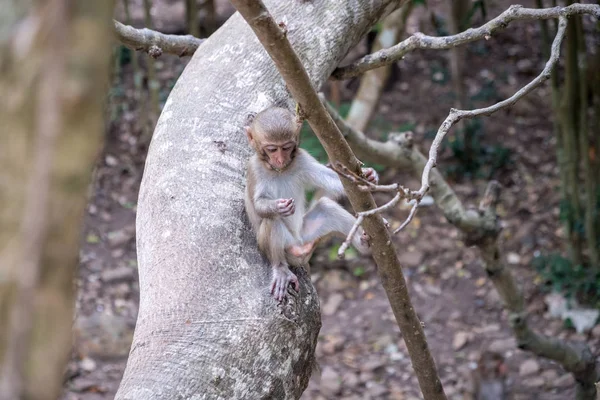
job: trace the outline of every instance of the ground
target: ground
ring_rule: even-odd
[[[136,318],[139,293],[135,246],[135,218],[137,194],[144,166],[145,148],[142,138],[144,108],[134,90],[131,66],[126,65],[114,82],[123,89],[111,98],[115,117],[107,129],[105,149],[98,161],[86,214],[80,258],[75,344],[65,386],[64,399],[108,399],[114,396],[124,369]],[[485,275],[477,249],[464,246],[459,233],[435,206],[423,207],[411,225],[394,239],[416,309],[420,317],[449,399],[469,398],[472,370],[481,351],[489,348],[504,354],[508,368],[508,382],[515,399],[572,399],[574,380],[557,365],[517,349],[499,297]],[[502,247],[518,282],[522,284],[533,329],[544,334],[588,343],[596,354],[600,343],[600,331],[580,335],[547,315],[544,297],[531,264],[534,254],[561,251],[563,244],[558,216],[558,179],[548,87],[542,87],[510,109],[481,120],[481,142],[488,149],[509,148],[510,160],[484,176],[453,178],[457,163],[449,149],[444,150],[439,166],[465,205],[476,206],[490,177],[499,180],[503,188],[499,213],[503,222]],[[323,323],[316,352],[321,373],[315,373],[302,399],[417,399],[421,397],[407,351],[371,259],[357,256],[341,261],[332,256],[340,241],[321,246],[312,260],[312,278],[321,299]],[[412,128],[418,145],[425,152],[435,131],[453,105],[446,52],[421,52],[409,55],[397,65],[396,75],[385,94],[369,133],[372,137],[401,128]],[[505,98],[537,74],[543,66],[537,23],[522,23],[487,41],[469,46],[466,88],[478,106]],[[188,60],[165,56],[159,62],[162,88],[171,87]],[[384,183],[398,182],[415,189],[420,183],[406,172],[388,169],[381,174]],[[399,207],[385,216],[395,227],[407,216],[407,207]],[[488,11],[493,16],[508,6],[509,1],[494,1]],[[350,100],[357,82],[343,84],[343,97]],[[161,13],[161,18],[168,19],[168,13]]]

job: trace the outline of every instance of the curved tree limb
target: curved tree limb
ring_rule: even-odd
[[[142,51],[154,58],[158,58],[164,53],[174,54],[180,57],[191,56],[205,40],[197,38],[191,35],[180,35],[166,34],[146,28],[139,29],[126,25],[114,20],[115,36],[121,43],[128,47],[137,51]]]
[[[136,237],[140,291],[140,306],[131,350],[116,399],[162,399],[204,397],[212,399],[298,399],[308,384],[320,325],[319,301],[309,276],[300,269],[295,270],[300,280],[300,294],[293,292],[287,303],[278,304],[268,292],[272,269],[261,255],[244,211],[245,169],[251,150],[243,131],[247,115],[275,105],[293,107],[285,83],[247,23],[237,12],[203,43],[191,59],[169,95],[151,141],[138,198]],[[288,35],[306,66],[313,85],[320,88],[339,61],[387,11],[397,7],[399,0],[353,0],[351,7],[346,0],[311,2],[267,0],[272,13],[288,19]]]
[[[532,20],[553,19],[578,14],[590,14],[600,17],[600,5],[573,4],[567,7],[556,7],[544,9],[534,9],[524,8],[519,5],[514,5],[489,22],[477,28],[472,28],[458,34],[444,37],[434,37],[418,33],[394,46],[366,56],[348,66],[341,67],[335,70],[332,75],[332,79],[347,79],[361,74],[369,70],[393,63],[401,59],[408,53],[417,49],[448,49],[482,39],[489,39],[494,33],[507,27],[510,22],[521,20]]]
[[[380,215],[371,215],[367,212],[376,206],[371,194],[360,190],[350,180],[342,179],[345,190],[354,209],[362,213],[366,233],[371,237],[371,246],[381,280],[406,344],[422,392],[425,398],[431,400],[446,398],[442,385],[421,324],[411,302],[406,282],[388,231]],[[311,127],[323,145],[332,164],[340,163],[345,166],[352,172],[359,173],[361,165],[344,138],[319,99],[306,71],[287,38],[285,25],[276,23],[261,1],[253,0],[232,0],[233,5],[248,23],[274,62],[298,105],[302,116],[307,119]]]

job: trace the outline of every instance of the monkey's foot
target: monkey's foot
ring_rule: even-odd
[[[370,244],[371,237],[363,230],[362,229],[362,233],[358,236],[358,238],[355,236],[353,240],[353,244],[356,249],[363,255],[367,255],[371,253]]]
[[[291,272],[287,265],[281,265],[273,266],[273,276],[271,284],[271,293],[278,301],[282,301],[286,297],[287,293],[287,289],[289,284],[293,284],[294,289],[298,292],[299,290],[299,282],[297,276]]]
[[[314,241],[301,245],[294,245],[287,248],[286,251],[295,257],[301,258],[311,253],[313,250],[315,246],[315,241]]]

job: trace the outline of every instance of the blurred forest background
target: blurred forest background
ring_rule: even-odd
[[[490,181],[497,181],[501,188],[496,212],[500,229],[493,241],[499,243],[505,265],[521,286],[531,329],[551,337],[586,343],[595,355],[600,347],[600,325],[596,325],[600,303],[600,160],[600,25],[595,17],[584,15],[568,28],[557,69],[549,81],[507,109],[493,115],[460,122],[444,142],[437,168],[464,206],[476,209]],[[104,147],[94,169],[81,240],[73,353],[65,376],[63,400],[113,399],[123,373],[135,325],[139,298],[135,241],[136,203],[145,157],[160,110],[190,57],[164,53],[153,59],[143,51],[134,51],[115,41],[112,47],[111,83],[106,103]],[[482,354],[490,352],[501,356],[501,368],[493,375],[511,390],[514,399],[573,399],[576,380],[557,363],[519,349],[501,297],[486,273],[485,243],[469,240],[468,233],[450,222],[434,196],[426,196],[415,219],[394,238],[417,312],[421,319],[449,399],[471,399]],[[409,53],[400,61],[357,78],[330,82],[321,90],[349,125],[378,141],[406,140],[408,131],[413,145],[425,155],[439,127],[452,107],[466,109],[484,107],[509,97],[541,72],[548,58],[556,20],[515,22],[487,40],[476,41],[452,50],[422,50]],[[333,240],[319,247],[311,262],[311,277],[320,297],[323,322],[316,353],[321,372],[315,373],[302,399],[388,399],[405,400],[422,398],[401,336],[371,259],[349,252],[344,261],[337,258],[340,240]],[[419,32],[434,36],[450,35],[485,23],[514,4],[509,0],[414,0],[377,25],[346,58],[343,65]],[[129,26],[150,28],[165,33],[209,37],[235,10],[227,0],[116,0],[115,19]],[[414,189],[420,187],[420,171],[415,172],[407,162],[394,164],[385,159],[366,160],[380,172],[383,184],[397,182]],[[301,145],[322,162],[328,161],[316,137],[304,126]],[[402,204],[384,214],[394,229],[405,220],[412,205]],[[551,7],[558,1],[520,1],[524,7]],[[378,205],[389,199],[389,194],[375,194]]]

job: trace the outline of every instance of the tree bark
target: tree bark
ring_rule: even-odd
[[[100,148],[103,129],[103,108],[109,73],[112,2],[100,2],[53,0],[41,3],[28,1],[16,2],[0,0],[0,71],[0,90],[5,94],[0,100],[0,118],[2,129],[0,136],[0,399],[56,399],[60,393],[64,369],[70,353],[75,289],[73,283],[75,276],[82,218],[94,159]]]
[[[244,211],[243,199],[246,163],[251,153],[243,129],[247,115],[275,104],[291,104],[284,82],[253,33],[239,15],[235,14],[198,49],[171,93],[156,127],[150,148],[139,196],[137,228],[137,241],[140,281],[140,308],[130,358],[116,399],[187,398],[201,394],[207,398],[298,399],[308,383],[314,361],[314,351],[320,326],[319,299],[306,273],[296,270],[301,282],[300,293],[279,306],[269,293],[270,268],[259,252]],[[288,36],[303,62],[315,87],[320,87],[345,55],[379,18],[393,10],[400,1],[338,1],[268,2],[269,9],[278,20],[285,21]]]

